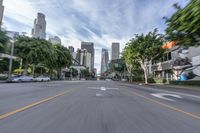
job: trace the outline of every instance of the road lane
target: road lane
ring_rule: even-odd
[[[75,86],[73,85],[78,82],[42,82],[43,83],[38,82],[36,83],[15,83],[9,84],[3,83],[5,84],[0,84],[0,115],[12,111],[30,104],[44,99],[50,97],[67,90],[70,89],[75,89],[75,87],[76,87],[80,88],[80,86],[82,85],[78,84]],[[81,82],[81,81],[79,82],[80,84]]]
[[[200,116],[200,91],[187,90],[181,91],[183,90],[178,90],[174,91],[164,87],[159,89],[160,88],[154,88],[147,86],[132,85],[125,83],[115,83],[122,87],[138,93],[162,102],[171,106],[174,106],[183,110],[187,112],[191,112],[196,115],[199,116]],[[152,94],[156,94],[159,93],[173,94],[181,96],[183,98],[169,97],[171,96],[165,97],[174,100],[172,101],[166,100],[154,97]]]
[[[140,90],[136,86],[135,88],[119,86],[116,82],[110,82],[100,81],[92,82],[85,81],[80,87],[77,83],[72,86],[77,89],[70,94],[64,95],[44,104],[39,105],[32,108],[9,117],[0,121],[0,133],[57,133],[95,133],[163,133],[199,133],[200,129],[200,121],[176,111],[164,107],[156,103],[147,100],[140,96],[134,95],[131,93],[138,93],[146,97],[151,98],[158,99],[145,92]],[[103,87],[106,89],[91,89],[87,87],[97,87],[101,88]],[[70,86],[69,83],[59,83],[65,86]],[[105,88],[120,88],[118,89],[107,89]],[[168,102],[160,99],[161,102]],[[101,94],[101,96],[96,96],[96,94]]]

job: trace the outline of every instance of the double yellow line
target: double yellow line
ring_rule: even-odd
[[[45,99],[35,102],[23,107],[13,111],[0,115],[0,120],[1,120],[8,117],[23,111],[38,105],[43,103],[54,99],[67,93],[71,91],[72,90],[68,90],[66,91],[65,91],[54,96],[49,97]]]
[[[146,100],[160,105],[164,107],[175,111],[183,114],[189,116],[198,120],[200,120],[200,116],[193,114],[189,112],[187,112],[178,108],[171,106],[167,104],[161,102],[153,99],[151,98],[149,98],[145,96],[138,93],[127,90],[130,94],[140,97],[144,98]]]

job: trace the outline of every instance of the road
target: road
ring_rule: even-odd
[[[57,81],[59,82],[37,83],[24,83],[0,84],[0,133],[200,133],[200,91],[184,90],[173,90],[166,88],[159,88],[134,85],[119,82],[109,81]]]

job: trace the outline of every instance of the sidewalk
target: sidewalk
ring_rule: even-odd
[[[6,83],[8,81],[4,80],[0,80],[0,85],[2,83]]]
[[[172,88],[173,89],[178,89],[191,90],[200,91],[200,86],[185,85],[178,85],[164,84],[147,84],[149,85],[145,85],[148,86],[162,87]]]

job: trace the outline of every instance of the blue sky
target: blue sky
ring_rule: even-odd
[[[124,47],[126,42],[132,38],[134,34],[141,33],[146,33],[153,30],[154,28],[158,28],[159,32],[163,33],[166,26],[162,17],[165,16],[169,16],[175,11],[172,5],[177,2],[183,6],[190,1],[188,0],[4,0],[5,11],[3,21],[3,27],[9,30],[31,33],[31,29],[33,26],[34,19],[39,11],[46,15],[47,27],[47,35],[55,35],[59,36],[62,40],[62,44],[66,46],[72,45],[76,48],[80,48],[80,41],[90,41],[94,42],[95,46],[95,65],[100,71],[101,48],[107,48],[110,52],[111,42],[119,42],[122,44],[120,45],[121,51]]]

